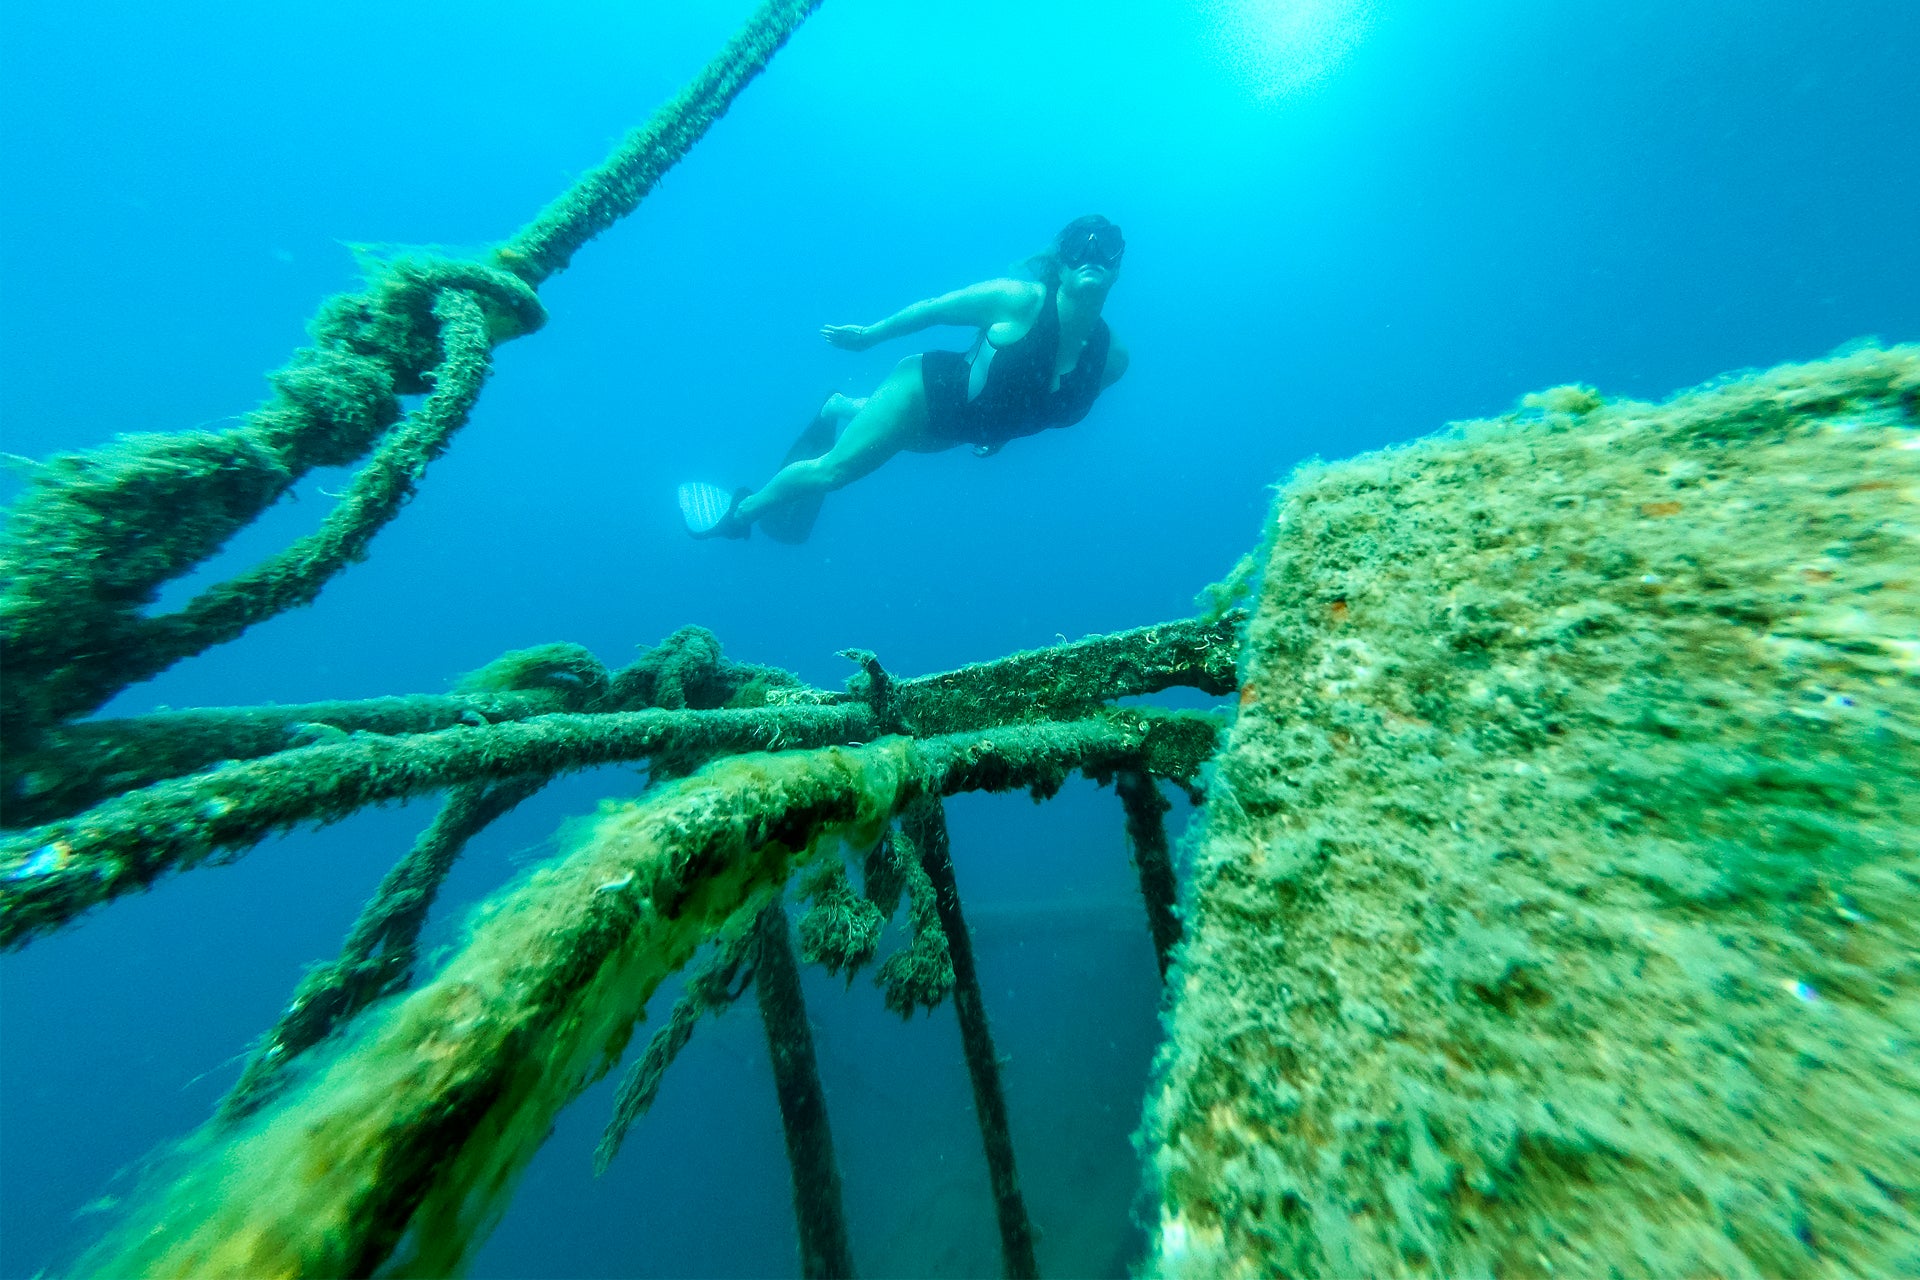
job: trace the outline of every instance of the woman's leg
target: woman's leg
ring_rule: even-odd
[[[831,450],[817,458],[796,461],[783,468],[763,487],[740,501],[734,516],[749,523],[773,506],[837,489],[870,473],[902,449],[919,442],[928,424],[919,355],[904,358],[865,402],[847,401],[859,406]]]
[[[826,400],[821,411],[822,415],[832,418],[836,423],[843,424],[856,415],[867,403],[868,398],[858,398],[850,397],[835,391]]]

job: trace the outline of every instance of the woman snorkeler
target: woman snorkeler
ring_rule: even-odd
[[[695,537],[746,538],[756,522],[776,541],[795,543],[806,540],[825,494],[870,474],[900,450],[929,453],[969,444],[980,457],[998,452],[1009,440],[1081,421],[1099,394],[1124,374],[1129,358],[1100,315],[1126,249],[1120,228],[1102,216],[1088,215],[1068,223],[1045,250],[1028,261],[1039,280],[994,279],[914,304],[873,325],[828,325],[820,333],[831,345],[855,352],[936,325],[973,326],[979,333],[968,352],[932,351],[904,358],[868,398],[832,395],[790,451],[781,470],[759,490],[728,490],[696,482],[679,485],[678,500],[688,531]]]

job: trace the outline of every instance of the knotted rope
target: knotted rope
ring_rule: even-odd
[[[698,140],[820,1],[767,0],[693,83],[484,262],[413,254],[379,267],[363,290],[327,299],[310,328],[314,342],[272,377],[273,397],[227,430],[129,435],[91,452],[63,455],[39,466],[0,543],[0,644],[9,674],[0,695],[10,750],[31,747],[52,725],[94,711],[122,689],[212,646],[232,640],[263,619],[313,600],[332,575],[359,558],[466,420],[488,370],[492,346],[541,327],[546,317],[533,288],[564,266],[581,246],[629,212]],[[316,467],[348,465],[379,442],[378,446],[322,529],[255,569],[212,588],[174,614],[147,616],[163,585],[207,559]],[[400,427],[402,395],[431,393]]]

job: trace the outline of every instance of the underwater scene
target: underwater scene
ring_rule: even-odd
[[[10,4],[0,19],[0,1276],[1826,1277],[1920,1275],[1920,75],[1920,9],[1899,0],[1416,4],[1394,0],[573,3]]]

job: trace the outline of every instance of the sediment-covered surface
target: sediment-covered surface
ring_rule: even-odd
[[[1241,718],[1222,757],[1195,873],[1166,1044],[1143,1135],[1162,1202],[1151,1265],[1163,1276],[1883,1275],[1920,1273],[1920,425],[1920,347],[1858,352],[1721,382],[1655,407],[1566,388],[1529,398],[1521,413],[1333,466],[1305,468],[1284,487],[1246,662]]]

